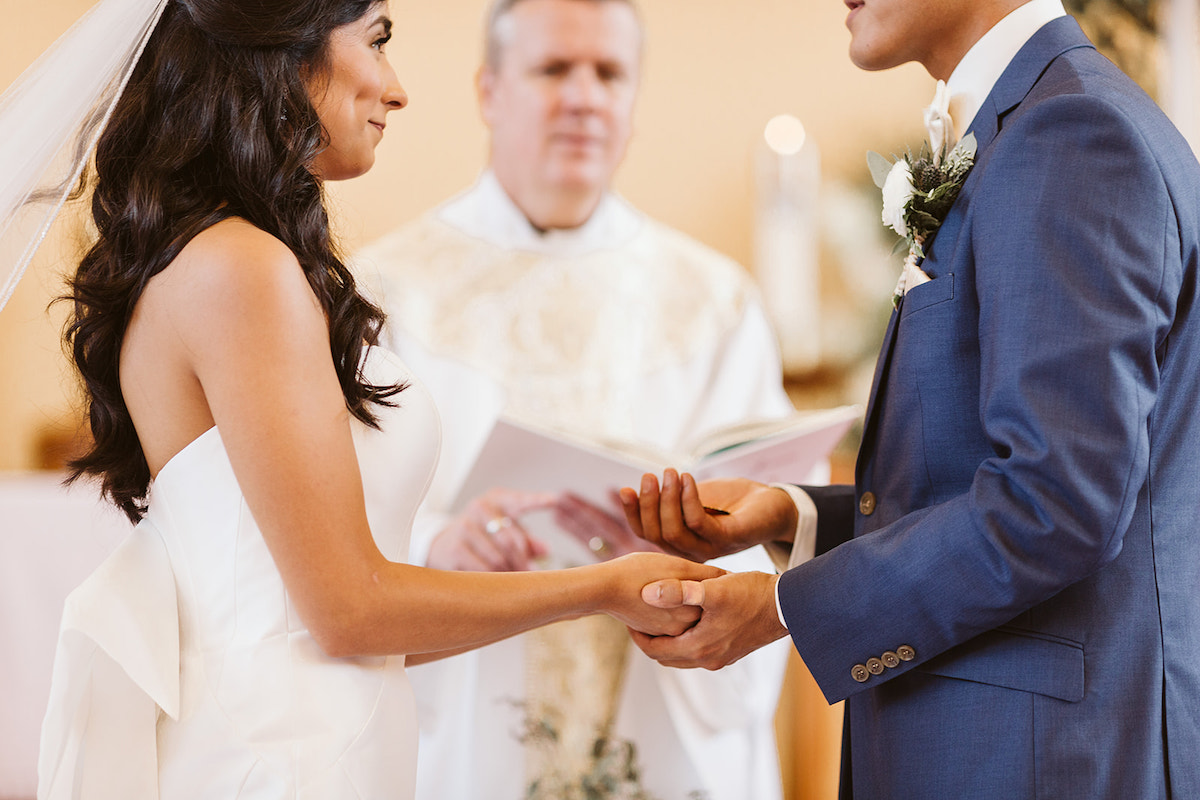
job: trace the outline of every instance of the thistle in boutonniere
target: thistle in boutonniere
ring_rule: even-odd
[[[897,306],[907,290],[931,280],[919,265],[924,256],[924,247],[929,245],[957,197],[974,162],[976,151],[976,142],[973,134],[969,134],[953,146],[941,136],[935,135],[933,144],[925,143],[915,157],[911,151],[891,162],[876,152],[869,152],[867,158],[875,183],[883,192],[882,222],[903,238],[896,250],[908,249],[903,270],[893,296],[893,304]]]

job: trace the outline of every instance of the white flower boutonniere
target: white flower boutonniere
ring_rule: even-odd
[[[869,152],[867,158],[875,183],[883,192],[882,222],[903,238],[897,249],[908,249],[903,269],[893,297],[896,306],[907,290],[931,279],[919,266],[924,256],[924,247],[929,245],[957,197],[974,163],[977,142],[971,133],[951,148],[944,139],[936,149],[927,142],[916,156],[909,152],[892,162],[875,152]]]

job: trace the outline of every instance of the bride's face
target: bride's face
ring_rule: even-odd
[[[343,180],[364,174],[374,164],[376,147],[382,139],[388,113],[407,106],[408,98],[385,54],[385,46],[391,36],[391,23],[386,2],[379,2],[361,19],[335,29],[331,34],[328,49],[328,70],[308,85],[310,97],[329,139],[329,146],[315,158],[312,166],[314,173],[325,180]]]

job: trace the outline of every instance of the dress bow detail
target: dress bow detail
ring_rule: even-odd
[[[61,800],[84,797],[90,800],[121,800],[158,797],[157,746],[156,728],[159,709],[176,719],[180,712],[180,663],[178,607],[174,575],[164,542],[152,524],[143,520],[130,535],[66,601],[55,659],[53,686],[57,687],[48,707],[39,759],[39,800]]]

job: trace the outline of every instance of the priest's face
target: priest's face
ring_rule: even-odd
[[[638,80],[642,34],[638,19],[629,4],[612,0],[522,0],[498,21],[492,37],[497,46],[492,63],[484,65],[479,77],[481,109],[492,136],[492,166],[501,182],[519,204],[521,194],[531,194],[535,203],[545,203],[547,197],[600,192],[607,189],[627,147]]]

